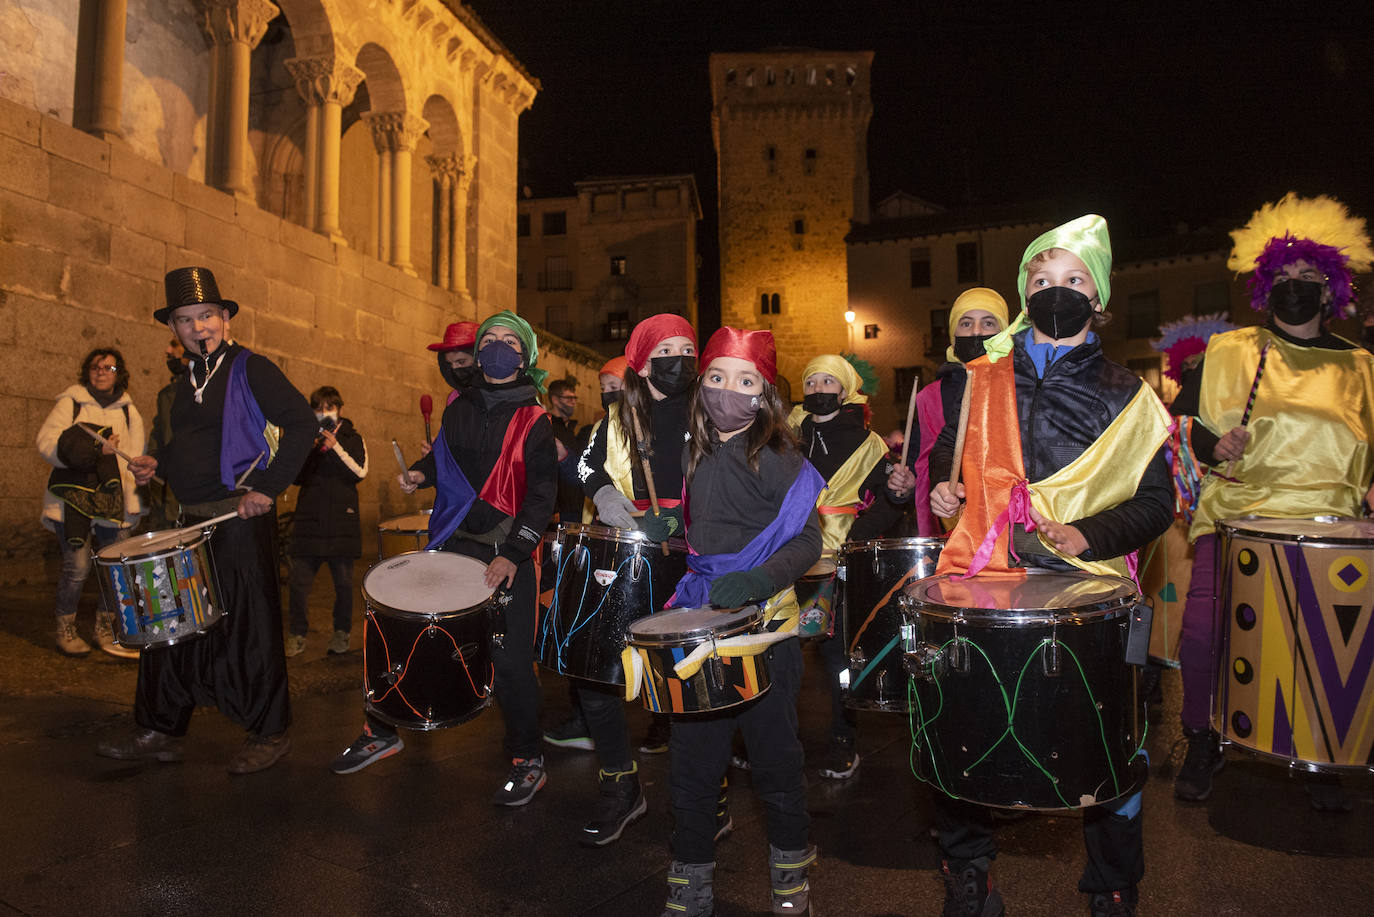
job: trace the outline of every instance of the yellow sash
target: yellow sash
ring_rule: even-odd
[[[1148,465],[1168,437],[1171,417],[1151,388],[1142,381],[1135,397],[1099,437],[1078,458],[1048,477],[1030,485],[1032,506],[1050,520],[1068,523],[1105,511],[1132,497]],[[1059,552],[1041,536],[1039,541],[1051,552],[1065,561],[1094,574],[1129,575],[1123,556],[1102,561],[1088,561]]]
[[[821,492],[817,502],[823,538],[823,551],[834,551],[845,541],[857,515],[857,506],[861,501],[860,488],[874,467],[884,460],[888,450],[882,438],[870,430],[867,437],[829,479],[827,488]],[[826,512],[826,509],[848,509],[850,512]]]

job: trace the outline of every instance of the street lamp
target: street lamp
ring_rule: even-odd
[[[856,318],[855,312],[851,309],[847,309],[844,313],[844,317],[847,327],[848,350],[853,353],[853,324]]]

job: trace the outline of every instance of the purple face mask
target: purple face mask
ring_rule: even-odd
[[[760,408],[759,396],[740,393],[727,389],[710,387],[703,385],[698,390],[703,406],[714,425],[722,433],[733,433],[744,429],[751,425]]]

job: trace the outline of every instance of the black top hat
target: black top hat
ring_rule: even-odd
[[[217,304],[228,310],[231,318],[238,312],[237,302],[221,298],[213,272],[206,267],[185,267],[173,270],[165,275],[166,306],[153,312],[156,321],[166,324],[172,312],[179,307],[204,304]]]

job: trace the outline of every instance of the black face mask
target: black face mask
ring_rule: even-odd
[[[1093,313],[1092,301],[1081,292],[1068,287],[1055,286],[1036,291],[1027,301],[1027,312],[1036,329],[1055,341],[1076,336],[1087,324]]]
[[[600,395],[601,405],[603,409],[607,409],[612,405],[616,404],[620,400],[621,390],[612,390],[614,391],[602,392]]]
[[[480,378],[481,370],[476,364],[468,366],[451,368],[450,372],[457,386],[461,388],[470,388],[475,386]]]
[[[166,364],[169,371],[174,377],[184,374],[187,370],[188,363],[179,356],[175,357],[170,356],[166,358]]]
[[[839,393],[829,392],[814,392],[804,396],[803,407],[806,412],[815,416],[825,416],[837,412],[841,406]]]
[[[1322,299],[1323,283],[1289,278],[1273,284],[1269,295],[1268,304],[1275,318],[1289,325],[1303,325],[1318,315],[1322,307]]]
[[[668,397],[674,396],[685,392],[697,375],[697,357],[689,355],[678,355],[674,356],[657,356],[650,359],[650,373],[648,379],[659,392]]]
[[[995,335],[976,335],[972,336],[956,336],[953,340],[952,346],[956,359],[962,363],[968,363],[985,354],[985,343]]]

